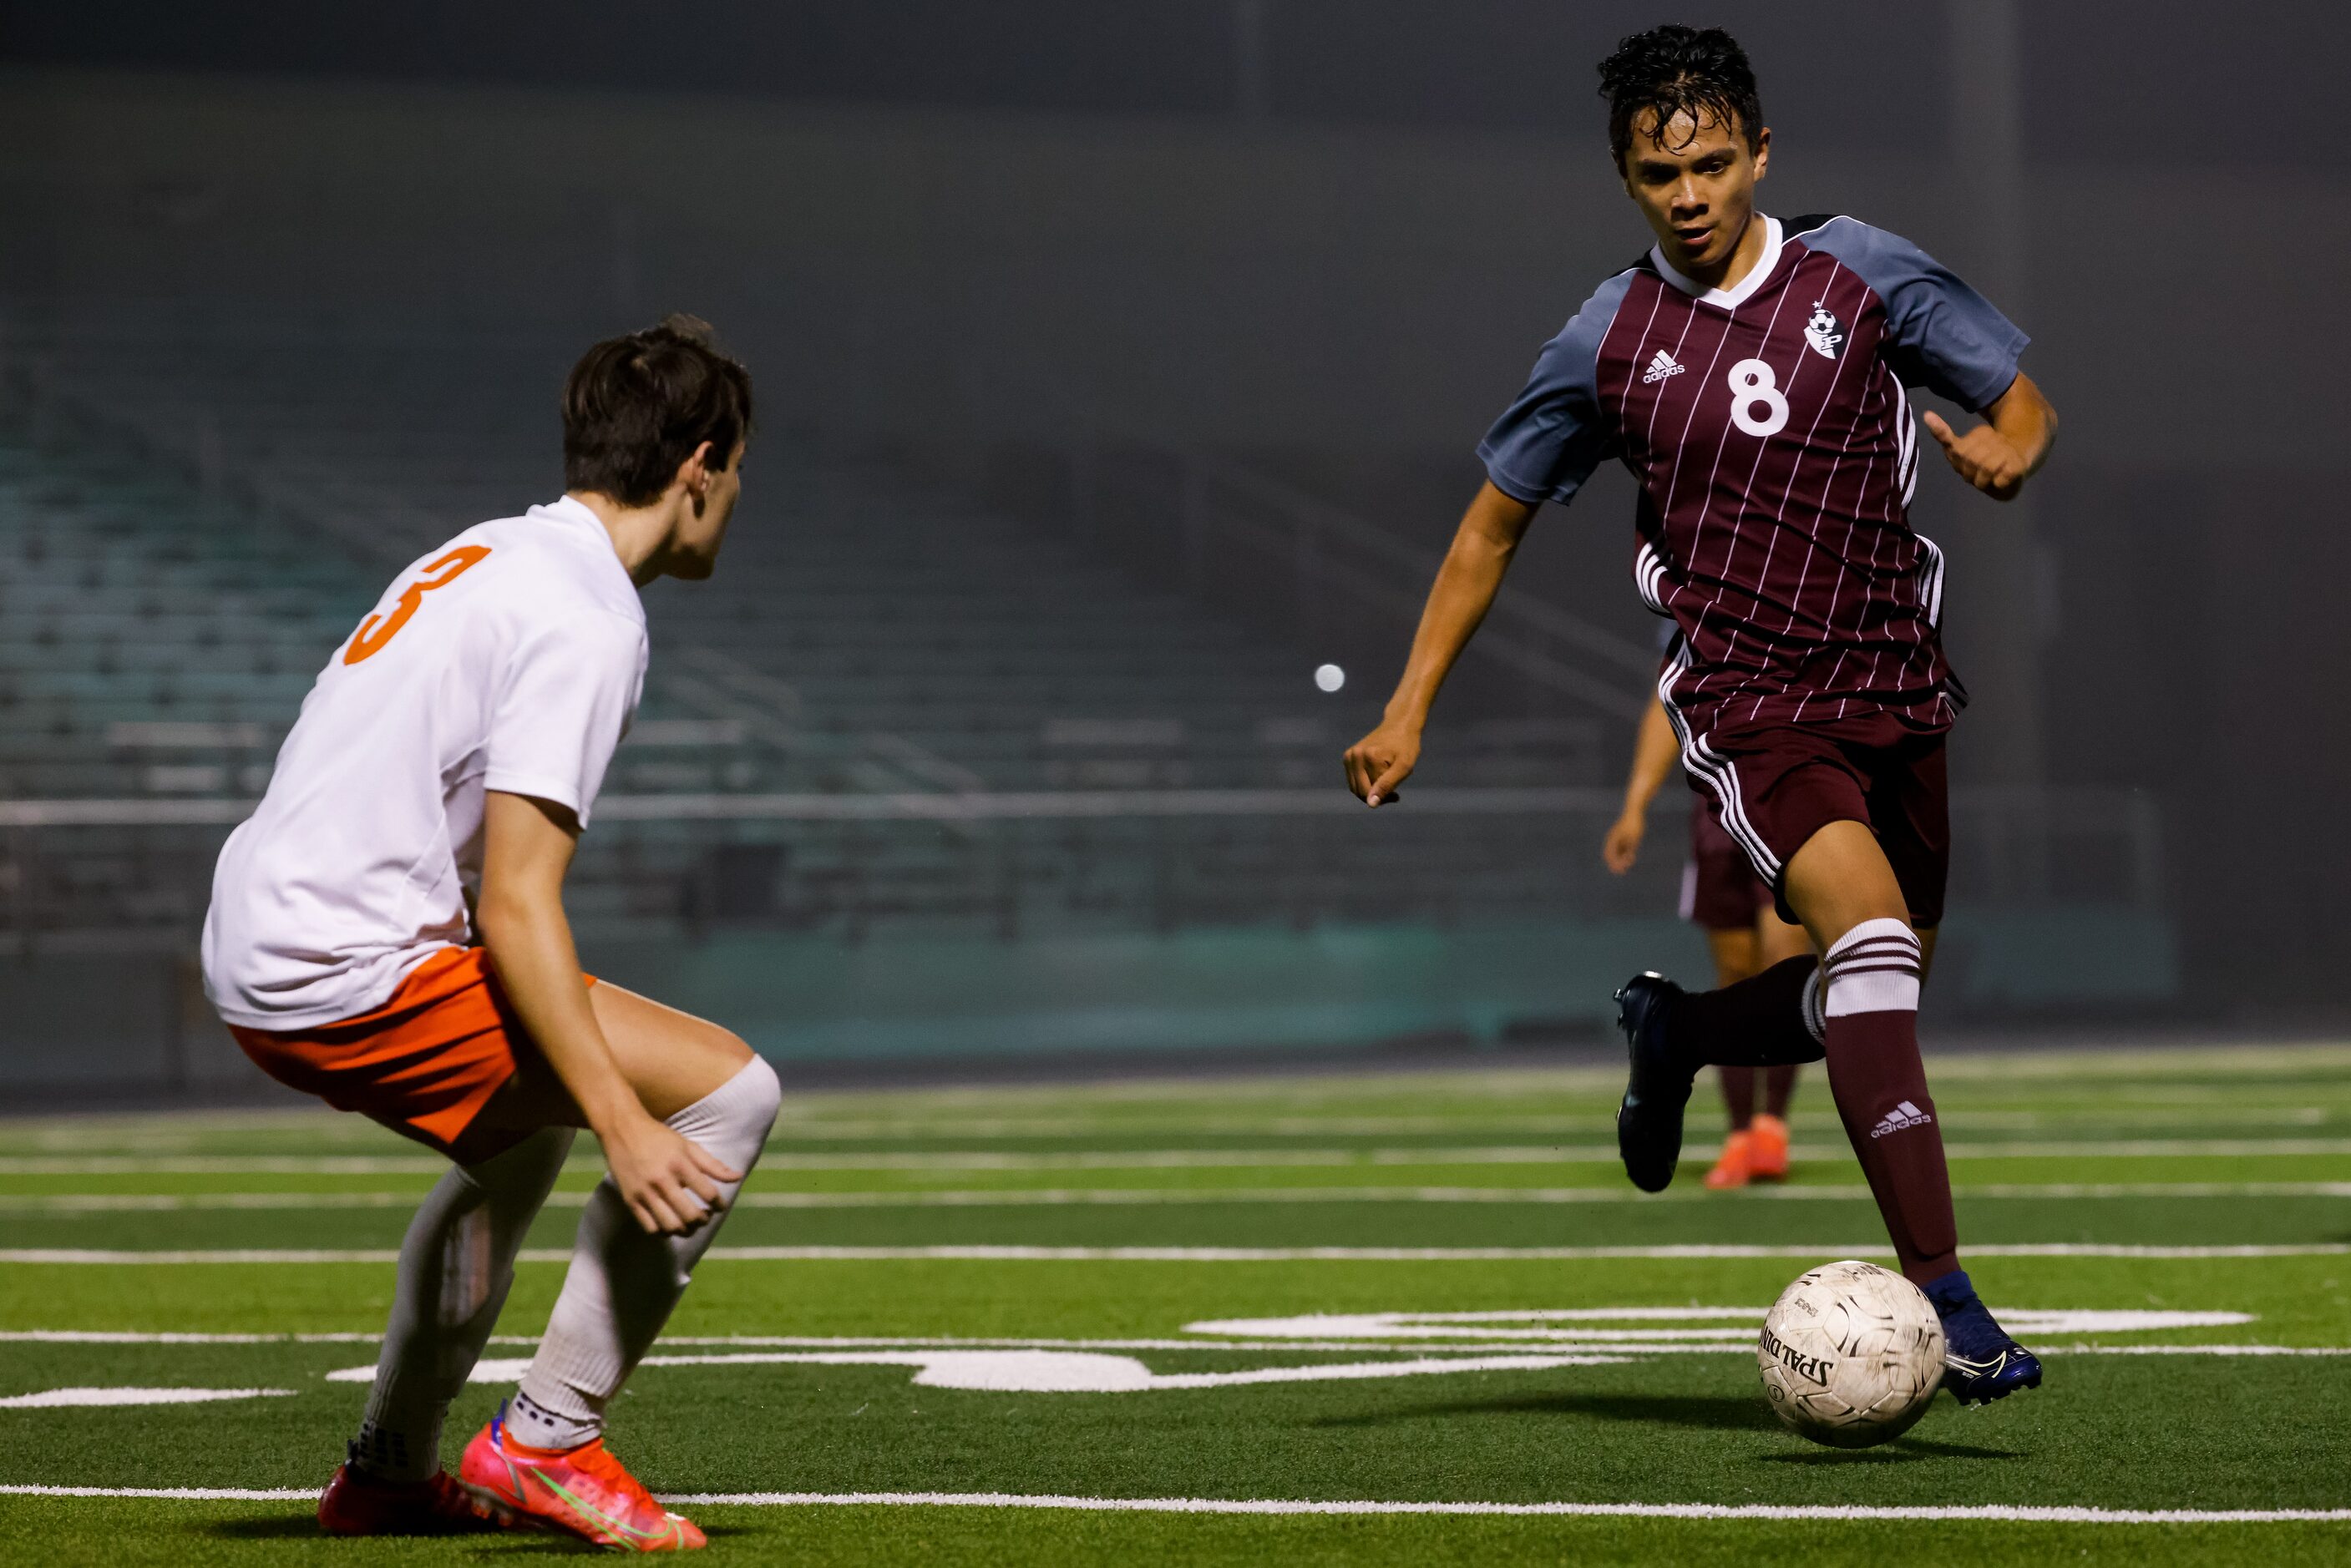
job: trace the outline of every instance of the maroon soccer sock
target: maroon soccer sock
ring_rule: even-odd
[[[1725,1065],[1717,1069],[1732,1130],[1745,1130],[1752,1121],[1756,1097],[1756,1068]]]
[[[1794,1063],[1770,1066],[1764,1073],[1764,1112],[1769,1116],[1784,1120],[1800,1068]]]
[[[1922,952],[1915,932],[1903,921],[1885,918],[1863,922],[1834,945],[1826,957],[1826,1053],[1831,1089],[1848,1138],[1856,1151],[1907,1278],[1921,1285],[1958,1267],[1956,1229],[1945,1155],[1916,1035]]]
[[[1814,1023],[1815,1008],[1808,997],[1819,969],[1814,960],[1803,956],[1784,961],[1745,981],[1714,991],[1685,994],[1674,1010],[1668,1024],[1673,1052],[1693,1064],[1754,1067],[1821,1061],[1823,1049]]]

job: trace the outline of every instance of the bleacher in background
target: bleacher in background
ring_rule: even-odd
[[[572,903],[592,968],[725,1018],[777,1054],[1351,1044],[1411,1034],[1482,1036],[1589,1022],[1629,962],[1695,960],[1696,943],[1670,919],[1679,858],[1679,804],[1667,800],[1651,853],[1632,878],[1607,877],[1595,856],[1629,732],[1619,715],[1558,701],[1534,715],[1455,722],[1400,808],[1372,816],[1342,793],[1338,753],[1374,719],[1387,670],[1365,670],[1340,695],[1315,690],[1313,651],[1203,607],[1214,601],[920,480],[907,464],[793,431],[762,431],[718,576],[648,590],[655,654],[645,702],[573,877]],[[512,513],[560,489],[553,397],[576,333],[440,333],[371,320],[198,319],[139,306],[80,306],[0,321],[0,774],[7,941],[19,959],[141,950],[172,966],[165,1013],[203,1025],[185,972],[217,843],[247,806],[313,675],[402,564],[473,521]],[[1987,852],[1961,864],[1960,903],[2150,920],[2161,877],[2153,818],[2126,805],[2035,796],[1970,801]],[[2172,982],[2138,930],[2108,989],[2156,994]],[[2033,966],[2003,956],[1997,983],[2032,988]],[[20,1049],[54,1053],[55,1022]],[[1984,992],[1986,1005],[2047,999]]]
[[[796,925],[983,913],[990,926],[1170,918],[1165,897],[1121,897],[1144,885],[1136,847],[1102,826],[1050,830],[1055,796],[1327,789],[1365,703],[1320,694],[1296,650],[1256,643],[1194,607],[872,463],[831,459],[783,436],[761,442],[753,493],[716,580],[659,587],[648,596],[659,652],[643,714],[610,780],[623,826],[590,837],[580,876],[582,918],[778,919]],[[9,526],[20,555],[54,551],[58,564],[26,573],[17,591],[48,608],[11,623],[31,645],[11,659],[23,691],[8,722],[26,761],[8,783],[15,797],[235,798],[253,794],[311,676],[401,564],[466,523],[552,495],[547,437],[469,428],[459,412],[436,426],[423,383],[400,407],[410,428],[360,429],[358,412],[279,395],[289,378],[322,374],[322,360],[291,354],[279,368],[202,355],[201,433],[173,450],[191,393],[161,391],[196,368],[161,352],[148,368],[118,338],[120,362],[61,378],[66,391],[44,444],[25,408],[15,423]],[[1455,784],[1520,787],[1598,783],[1598,727],[1556,721],[1475,725],[1449,772]],[[1207,901],[1309,920],[1344,902],[1336,889],[1302,904],[1240,873]],[[896,817],[862,818],[794,797],[893,797],[907,803]],[[1228,820],[1196,847],[1246,866],[1250,833]],[[924,821],[915,799],[1028,796]],[[89,926],[124,924],[126,907],[49,914]],[[95,419],[101,409],[148,433],[146,452]],[[1263,824],[1254,857],[1293,831]],[[381,400],[387,378],[371,366],[357,380]],[[1442,888],[1400,889],[1424,908]],[[990,844],[973,815],[1006,827]]]

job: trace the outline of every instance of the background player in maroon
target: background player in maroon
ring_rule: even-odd
[[[1903,1267],[1944,1317],[1950,1386],[1962,1400],[1993,1399],[2041,1381],[2039,1362],[1997,1327],[1960,1267],[1945,1158],[1917,1043],[1916,1009],[1949,873],[1944,736],[1965,698],[1940,646],[1943,558],[1907,521],[1917,452],[1907,389],[1921,386],[1988,419],[1962,434],[1931,411],[1923,421],[1955,471],[1987,494],[2011,497],[2048,455],[2056,419],[2017,360],[2027,338],[1979,295],[1909,242],[1841,214],[1779,222],[1753,206],[1771,151],[1751,67],[1721,30],[1667,26],[1628,37],[1601,67],[1615,164],[1656,242],[1643,258],[1602,284],[1540,357],[1527,385],[1479,446],[1489,476],[1457,532],[1382,723],[1346,753],[1350,787],[1376,807],[1412,773],[1435,693],[1484,614],[1540,504],[1568,501],[1602,461],[1621,461],[1639,483],[1634,576],[1644,603],[1676,624],[1657,691],[1712,811],[1823,953],[1702,995],[1641,975],[1618,992],[1633,1070],[1618,1118],[1620,1149],[1635,1185],[1656,1191],[1673,1179],[1691,1081],[1708,1061],[1760,1064],[1827,1057],[1832,1091]]]
[[[1678,913],[1705,933],[1719,988],[1731,986],[1781,962],[1812,954],[1810,938],[1802,927],[1779,919],[1772,894],[1734,841],[1702,804],[1694,803],[1689,816],[1689,853],[1684,866]],[[1791,1061],[1762,1068],[1724,1064],[1715,1068],[1729,1123],[1723,1147],[1705,1179],[1708,1189],[1731,1189],[1756,1180],[1785,1180],[1789,1168],[1787,1112],[1800,1067]],[[1604,836],[1603,859],[1612,873],[1622,877],[1635,864],[1646,835],[1647,813],[1667,779],[1680,771],[1678,743],[1663,704],[1653,699],[1640,722],[1623,809]]]

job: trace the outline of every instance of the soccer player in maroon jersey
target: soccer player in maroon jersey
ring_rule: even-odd
[[[1679,914],[1703,931],[1714,961],[1718,988],[1728,987],[1787,960],[1812,954],[1811,940],[1802,927],[1781,919],[1771,888],[1761,879],[1737,843],[1705,807],[1695,803],[1689,814],[1690,849],[1682,877]],[[1790,1165],[1787,1111],[1800,1067],[1791,1061],[1763,1068],[1722,1064],[1716,1069],[1730,1125],[1721,1152],[1704,1179],[1709,1189],[1736,1189],[1755,1181],[1785,1181]],[[1680,767],[1678,741],[1663,703],[1653,698],[1640,722],[1623,809],[1604,836],[1603,858],[1611,873],[1623,877],[1635,864],[1646,838],[1647,813],[1660,789]]]
[[[2011,498],[2047,457],[2056,416],[2017,361],[2027,338],[1963,282],[1908,242],[1844,215],[1778,221],[1753,207],[1771,147],[1750,66],[1721,30],[1666,26],[1626,38],[1601,67],[1615,164],[1656,242],[1642,259],[1603,283],[1539,358],[1530,380],[1479,447],[1489,476],[1458,529],[1382,723],[1346,753],[1350,787],[1375,808],[1413,772],[1434,695],[1489,607],[1526,527],[1545,500],[1565,504],[1603,460],[1620,460],[1639,482],[1634,576],[1644,603],[1677,627],[1657,688],[1702,800],[1823,955],[1789,960],[1740,984],[1698,994],[1646,973],[1617,992],[1632,1069],[1618,1116],[1619,1150],[1636,1186],[1658,1191],[1673,1179],[1687,1096],[1698,1067],[1826,1059],[1832,1093],[1907,1275],[1934,1301],[1947,1331],[1947,1383],[1964,1402],[1993,1399],[2041,1381],[2040,1363],[1998,1327],[1961,1270],[1944,1151],[1916,1039],[1918,995],[1943,905],[1949,853],[1944,741],[1963,695],[1940,647],[1943,556],[1907,523],[1917,450],[1907,389],[1921,386],[1985,417],[1963,433],[1931,410],[1922,420],[1959,476],[1997,499]]]

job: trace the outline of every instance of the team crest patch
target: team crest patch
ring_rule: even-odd
[[[1844,327],[1826,306],[1824,301],[1816,302],[1804,330],[1805,339],[1810,347],[1823,357],[1835,359],[1846,336]]]

